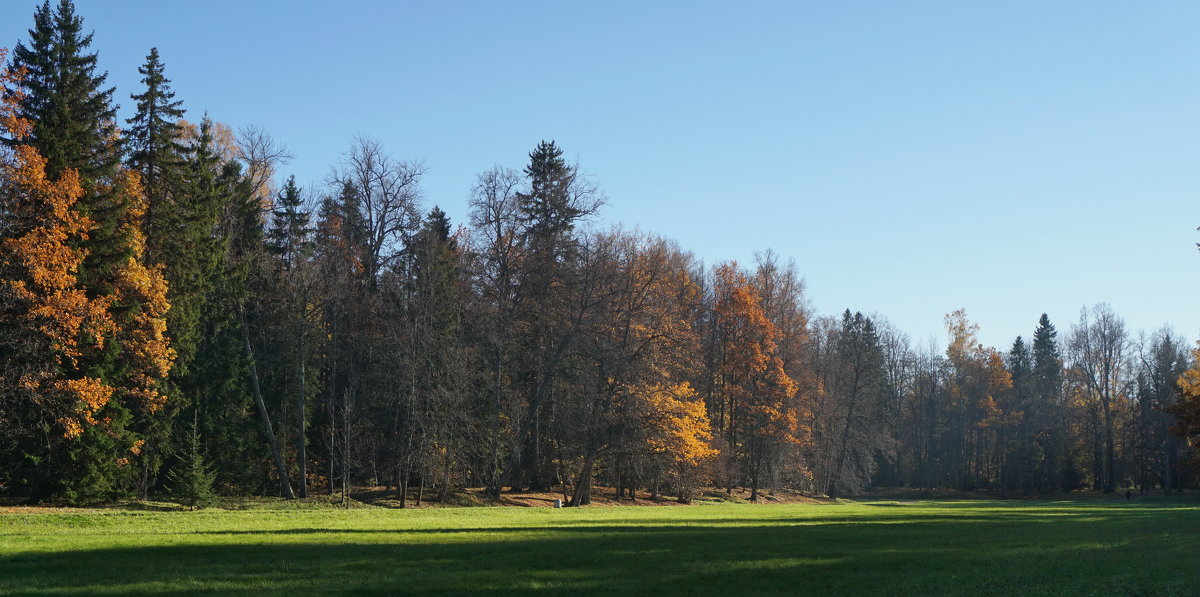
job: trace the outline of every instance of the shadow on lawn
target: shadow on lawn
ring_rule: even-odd
[[[211,535],[397,534],[430,535],[533,533],[584,533],[597,534],[620,533],[632,535],[670,531],[680,534],[708,533],[733,527],[742,527],[748,530],[768,527],[821,526],[833,525],[842,528],[849,526],[930,524],[934,525],[983,523],[988,524],[1018,524],[1057,523],[1071,520],[1099,523],[1114,521],[1132,523],[1140,519],[1153,519],[1167,512],[1180,512],[1178,508],[1149,507],[1117,508],[1110,507],[1090,508],[1045,506],[1035,510],[1005,511],[967,511],[963,512],[865,515],[852,513],[826,516],[728,517],[654,521],[639,520],[634,523],[615,524],[594,520],[572,520],[556,521],[541,519],[524,526],[483,526],[452,528],[374,528],[328,527],[247,530],[235,529],[196,531],[196,534]]]
[[[1002,513],[976,512],[962,515],[874,516],[762,519],[727,518],[688,519],[679,525],[643,523],[552,524],[545,526],[410,530],[299,528],[270,531],[223,531],[178,535],[179,544],[0,555],[0,594],[94,593],[159,594],[189,592],[220,594],[253,592],[386,594],[433,592],[460,594],[705,594],[1008,594],[1026,592],[1187,594],[1200,584],[1200,574],[1193,565],[1200,515],[1187,509],[1155,514],[1141,509],[1084,508],[1081,516],[1059,516],[1052,525],[1040,524],[1034,512],[1019,520]]]

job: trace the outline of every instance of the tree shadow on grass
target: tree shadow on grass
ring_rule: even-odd
[[[43,553],[0,554],[0,593],[21,595],[77,593],[162,594],[320,593],[375,594],[435,593],[475,595],[514,594],[632,595],[867,594],[1012,594],[1018,592],[1078,594],[1190,594],[1200,585],[1200,573],[1194,565],[1200,518],[1185,510],[1149,518],[1114,511],[1098,521],[1094,515],[1060,518],[1050,525],[1001,517],[967,521],[955,516],[892,517],[793,518],[794,522],[722,517],[687,521],[687,525],[648,524],[564,524],[443,529],[370,529],[296,528],[267,531],[229,530],[158,537],[161,544],[124,545]],[[112,538],[134,543],[140,535]],[[889,524],[858,524],[871,519]]]
[[[757,529],[775,526],[811,526],[832,525],[840,528],[870,525],[903,525],[924,524],[948,529],[947,522],[959,525],[978,524],[985,525],[1055,523],[1072,520],[1099,523],[1114,521],[1128,523],[1144,518],[1155,518],[1168,511],[1178,513],[1180,509],[1158,508],[1129,509],[1116,512],[1111,509],[1051,508],[1046,507],[1031,511],[969,511],[934,514],[928,513],[867,515],[852,513],[817,516],[741,517],[721,517],[655,521],[639,520],[635,522],[617,523],[593,520],[574,520],[554,521],[542,519],[523,526],[486,526],[423,528],[392,527],[386,528],[324,527],[269,529],[230,529],[195,531],[203,535],[311,535],[320,534],[449,535],[464,534],[503,535],[513,533],[581,533],[600,534],[619,533],[631,535],[658,533],[669,530],[681,535],[711,532],[729,527],[742,527]]]

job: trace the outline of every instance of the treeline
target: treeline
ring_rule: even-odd
[[[642,232],[594,226],[606,197],[552,141],[537,144],[520,170],[498,166],[479,174],[470,192],[470,222],[456,227],[439,208],[421,205],[422,164],[395,159],[375,140],[357,138],[322,188],[300,189],[292,177],[275,187],[287,151],[258,129],[234,132],[207,118],[188,123],[155,49],[146,58],[134,116],[118,128],[113,94],[70,1],[38,7],[28,39],[16,45],[3,81],[0,164],[0,491],[8,495],[80,503],[170,493],[194,495],[213,483],[221,493],[302,496],[366,485],[395,489],[401,502],[443,497],[461,487],[561,491],[569,504],[587,504],[597,482],[631,499],[637,491],[689,500],[704,485],[758,492],[784,487],[825,495],[846,495],[877,485],[1000,491],[1014,495],[1136,486],[1170,491],[1195,482],[1187,436],[1196,434],[1200,373],[1184,339],[1168,329],[1134,336],[1105,304],[1087,310],[1062,337],[1044,314],[1028,342],[1019,336],[1005,353],[981,345],[964,311],[947,315],[948,349],[919,346],[880,317],[852,312],[817,318],[807,306],[802,277],[770,251],[747,267],[728,262],[709,268],[669,240]]]

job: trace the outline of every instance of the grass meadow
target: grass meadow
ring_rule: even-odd
[[[0,595],[95,594],[397,594],[762,595],[1200,595],[1200,504],[1193,500],[1111,501],[886,501],[772,505],[700,504],[689,507],[602,507],[567,509],[505,507],[397,509],[274,508],[245,510],[159,511],[120,509],[73,510],[12,508],[0,514]]]

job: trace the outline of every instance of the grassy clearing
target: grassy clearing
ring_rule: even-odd
[[[0,515],[0,594],[318,593],[583,594],[661,595],[764,594],[1098,594],[1196,595],[1200,587],[1200,505],[1195,500],[1122,502],[885,501],[820,505],[705,504],[683,508],[616,507],[583,509],[505,508],[447,508],[401,511],[378,508],[170,512],[119,510],[14,510]]]

